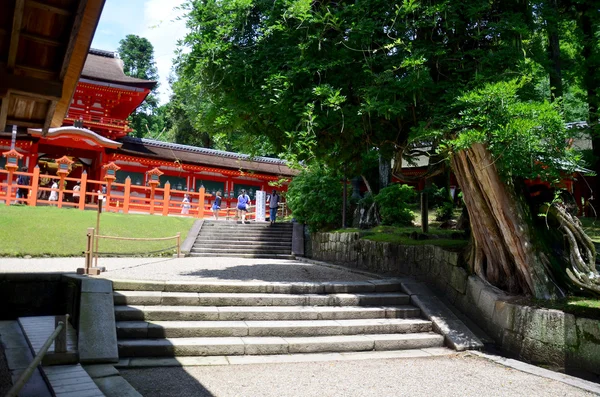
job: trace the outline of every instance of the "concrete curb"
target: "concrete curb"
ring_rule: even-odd
[[[542,368],[516,360],[494,355],[484,353],[477,351],[469,351],[468,353],[487,359],[496,363],[516,370],[545,378],[550,379],[579,388],[592,393],[600,395],[600,384],[588,381],[575,377]]]
[[[77,327],[79,360],[82,363],[96,363],[117,362],[119,358],[116,332],[112,280],[76,275],[64,275],[66,277],[77,281],[80,285],[79,306],[79,314]]]
[[[195,366],[216,366],[283,363],[318,362],[329,361],[347,361],[404,358],[428,358],[461,354],[447,348],[439,347],[432,348],[392,351],[374,351],[329,353],[316,353],[273,355],[218,356],[188,356],[157,358],[130,358],[122,359],[114,366],[118,368],[178,367]]]
[[[190,229],[185,240],[181,246],[181,254],[184,256],[188,256],[194,244],[194,243],[198,236],[204,222],[204,219],[197,219],[194,223]]]

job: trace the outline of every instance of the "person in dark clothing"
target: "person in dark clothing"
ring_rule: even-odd
[[[26,199],[28,198],[30,179],[30,177],[26,175],[19,175],[17,179],[17,184],[22,186],[17,189],[17,198]],[[27,172],[27,169],[28,168],[24,167],[20,170],[23,172]],[[26,187],[23,186],[28,186]]]

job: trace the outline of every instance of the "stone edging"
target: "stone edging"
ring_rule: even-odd
[[[185,240],[181,245],[180,249],[182,256],[187,256],[190,252],[194,244],[194,243],[198,236],[202,227],[204,220],[202,219],[197,219],[194,223],[190,229]]]
[[[470,276],[461,266],[459,254],[434,246],[405,246],[359,239],[358,233],[314,233],[308,243],[313,258],[342,264],[357,272],[366,270],[401,276],[409,275],[428,283],[447,298],[448,302],[464,313],[493,338],[502,349],[530,362],[577,368],[600,374],[600,321],[581,317],[557,310],[536,308],[515,303],[513,297],[486,283],[477,276]]]

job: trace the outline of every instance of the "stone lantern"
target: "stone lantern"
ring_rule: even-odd
[[[23,155],[19,153],[14,149],[9,150],[11,151],[3,152],[2,155],[7,158],[7,163],[6,161],[5,169],[9,171],[11,174],[17,170],[18,168],[18,161],[23,158]]]
[[[7,193],[9,198],[5,200],[6,205],[10,205],[10,201],[11,201],[10,197],[12,193],[11,184],[12,186],[13,176],[14,172],[18,170],[18,161],[23,158],[23,155],[19,153],[14,149],[9,150],[11,151],[4,152],[2,153],[4,157],[6,157],[7,161],[5,167],[9,173],[7,183],[8,181]]]
[[[151,214],[154,214],[154,205],[155,201],[154,200],[156,187],[158,186],[160,182],[159,177],[164,174],[159,169],[155,167],[155,168],[147,172],[148,178],[148,184],[150,185],[151,189],[150,206],[150,210]]]
[[[115,181],[116,177],[116,172],[121,168],[114,163],[115,162],[111,162],[103,166],[105,173],[104,177],[107,186],[106,197],[107,209],[110,204],[111,186],[114,181]],[[118,201],[117,206],[118,208]]]

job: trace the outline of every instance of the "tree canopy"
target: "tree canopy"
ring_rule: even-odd
[[[357,173],[363,159],[375,149],[382,158],[396,158],[395,174],[401,176],[402,159],[410,154],[423,154],[412,143],[426,141],[438,157],[434,165],[450,164],[458,175],[461,188],[471,198],[465,201],[475,229],[471,262],[476,272],[510,291],[531,293],[541,297],[552,296],[563,287],[555,285],[546,259],[535,241],[536,215],[519,200],[527,192],[518,185],[525,178],[555,181],[576,165],[578,157],[566,146],[572,132],[564,129],[565,118],[586,116],[594,129],[597,122],[597,76],[592,72],[600,46],[591,38],[600,31],[599,8],[581,1],[464,0],[429,1],[405,0],[396,3],[380,0],[348,2],[293,0],[190,0],[183,4],[189,31],[182,43],[176,67],[179,82],[174,86],[176,95],[187,98],[185,111],[196,128],[212,135],[266,137],[276,152],[298,162],[314,160]],[[578,243],[565,249],[565,262],[575,254],[588,241],[578,237]],[[520,214],[515,219],[502,211]],[[497,236],[492,245],[488,236]]]
[[[158,81],[158,71],[154,59],[154,50],[153,46],[148,39],[130,34],[119,42],[118,54],[124,65],[124,73],[129,76],[141,79],[154,81]],[[158,83],[145,100],[131,116],[130,125],[133,130],[133,134],[138,137],[142,137],[150,133],[156,133],[164,128],[162,117],[157,117],[158,107],[158,100],[156,96],[158,87]]]

